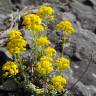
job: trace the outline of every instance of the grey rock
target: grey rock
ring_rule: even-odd
[[[80,81],[80,82],[82,82],[85,87],[88,88],[88,86],[89,86],[93,87],[89,89],[91,90],[87,90],[86,88],[85,90],[87,91],[82,90],[80,90],[85,88],[82,87],[81,84],[81,83],[77,86],[79,87],[79,89],[78,90],[82,92],[84,95],[85,96],[93,96],[95,95],[92,95],[96,93],[96,70],[95,72],[96,66],[96,35],[90,31],[82,29],[80,24],[77,23],[77,31],[76,35],[72,36],[72,40],[71,45],[73,45],[68,48],[65,48],[65,54],[66,54],[70,57],[71,57],[72,62],[72,66],[74,77],[75,78],[79,78],[86,68],[88,63],[89,63],[90,57],[93,53],[92,60],[92,61],[89,67],[89,68],[86,73],[82,78]],[[80,89],[80,86],[81,86],[81,87]],[[92,75],[93,74],[95,75]]]
[[[76,88],[76,89],[82,93],[82,95],[87,96],[96,96],[96,54],[96,36],[92,31],[96,30],[96,0],[89,0],[92,3],[93,5],[93,6],[83,3],[87,1],[89,1],[88,0],[73,0],[70,4],[71,8],[71,12],[62,12],[58,13],[59,19],[60,21],[62,17],[63,16],[66,20],[66,18],[70,20],[73,24],[76,30],[76,34],[71,37],[72,38],[71,45],[70,47],[66,47],[65,50],[64,54],[70,57],[72,62],[71,66],[72,66],[72,70],[68,71],[70,72],[65,72],[67,75],[70,74],[72,74],[72,71],[73,69],[73,77],[70,75],[69,79],[67,76],[66,78],[73,84],[75,83],[73,82],[72,83],[72,77],[75,82],[80,75],[81,77],[82,71],[83,73],[89,61],[90,57],[91,54],[95,54],[92,57],[93,61],[89,68],[87,72],[81,80],[77,83]],[[3,15],[0,15],[0,18],[6,18],[6,17],[5,15],[11,13],[14,9],[20,9],[15,7],[20,5],[20,7],[32,4],[32,1],[34,0],[6,0],[6,2],[3,0],[1,0],[0,3],[0,14],[5,14]],[[54,38],[52,37],[56,37],[55,36],[54,32],[49,32],[51,33],[49,37],[50,37],[51,41],[56,42],[61,38],[58,37]],[[7,87],[6,87],[6,83],[4,83],[5,85],[3,85],[3,89],[2,88],[2,86],[0,87],[3,90],[5,87],[9,90],[8,84]],[[14,90],[16,87],[14,82],[12,86]],[[30,36],[25,36],[26,39],[31,39]],[[10,85],[12,84],[9,84],[13,82],[13,81],[10,81],[6,82]],[[6,33],[4,33],[3,36],[5,37]],[[2,43],[6,42],[4,41],[0,41]],[[30,44],[33,42],[29,42]],[[13,2],[8,2],[11,1]],[[58,5],[57,7],[59,7]],[[55,6],[56,8],[56,5]]]
[[[87,0],[85,0],[78,0],[76,1],[83,2]]]
[[[96,5],[96,0],[89,0],[95,5]]]
[[[96,95],[96,69],[95,71],[96,67],[96,36],[91,30],[83,29],[82,27],[82,23],[80,24],[73,13],[66,12],[61,15],[66,19],[67,16],[67,19],[71,20],[71,22],[72,22],[75,29],[76,29],[76,33],[75,34],[71,36],[71,39],[70,46],[65,47],[64,54],[70,57],[70,58],[72,62],[71,66],[73,71],[73,78],[75,79],[80,77],[86,68],[90,60],[90,56],[92,55],[92,60],[90,65],[86,73],[82,78],[83,79],[81,79],[79,84],[77,83],[76,87],[79,92],[80,92],[85,96],[94,96],[95,93]],[[69,79],[69,82],[72,82],[72,79]],[[52,37],[55,36],[51,34]],[[53,39],[55,38],[52,38],[52,41],[54,41]],[[74,95],[77,96],[79,95]],[[74,84],[73,82],[72,84]],[[82,96],[81,94],[80,96]],[[89,9],[90,11],[90,8]]]
[[[2,48],[0,48],[0,71],[1,73],[1,69],[2,65],[6,63],[7,61],[12,60],[12,57],[6,49]],[[0,73],[0,75],[1,75],[1,74]]]
[[[73,13],[74,13],[79,21],[80,21],[83,28],[86,29],[94,31],[96,28],[96,10],[93,8],[89,6],[85,5],[77,0],[72,0],[74,1],[70,3],[70,5],[72,8]]]
[[[3,0],[0,0],[0,14],[5,15],[5,16],[13,12],[14,11],[21,10],[22,7],[29,5],[31,5],[34,0],[5,0],[7,1]]]
[[[96,88],[94,86],[86,86],[80,80],[74,88],[73,90],[77,90],[77,91],[82,93],[82,96],[94,96],[94,92],[96,92]],[[76,91],[72,93],[76,94]],[[79,95],[76,95],[76,96],[79,96]],[[95,91],[93,92],[93,90]],[[75,81],[76,82],[76,81]],[[80,95],[81,96],[81,95]]]
[[[9,0],[3,1],[5,0],[0,0],[0,14],[2,14],[6,15],[12,11],[12,8],[9,2]]]
[[[17,89],[17,83],[13,80],[7,79],[9,80],[7,80],[1,85],[0,86],[0,90],[5,91],[16,91]]]
[[[12,59],[12,55],[10,54],[6,48],[1,47],[0,49],[0,56],[3,57],[1,55],[4,54],[5,54],[4,57],[6,58],[7,57],[11,59]],[[1,59],[1,58],[0,57],[0,59]]]

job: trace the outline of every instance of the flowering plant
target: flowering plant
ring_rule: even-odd
[[[64,94],[64,90],[68,83],[68,82],[64,76],[64,70],[69,69],[70,67],[70,60],[62,55],[60,56],[58,56],[58,54],[55,49],[48,37],[48,25],[53,22],[54,22],[55,17],[54,14],[54,10],[51,6],[47,5],[43,5],[45,6],[41,6],[35,14],[31,13],[27,14],[24,16],[23,15],[23,20],[22,24],[24,29],[26,30],[25,33],[30,33],[32,44],[28,45],[30,44],[29,43],[24,37],[22,31],[21,31],[18,29],[13,29],[9,32],[8,37],[8,39],[7,48],[11,55],[12,53],[13,61],[9,61],[5,63],[2,67],[3,74],[2,77],[4,78],[11,77],[9,78],[13,77],[20,86],[24,87],[24,89],[28,91],[35,96],[40,96],[38,95],[45,96],[58,96],[55,94]],[[62,54],[63,54],[65,41],[66,38],[69,39],[69,36],[75,32],[75,30],[72,25],[71,21],[67,20],[64,20],[57,24],[54,32],[60,30],[61,30],[63,34],[62,39],[63,43],[62,45],[63,49]],[[28,55],[26,57],[22,54],[25,53]],[[26,47],[29,45],[29,47],[29,48]]]

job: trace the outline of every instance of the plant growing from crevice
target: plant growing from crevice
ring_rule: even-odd
[[[23,35],[23,31],[18,29],[14,28],[9,32],[8,37],[8,42],[6,47],[8,51],[9,51],[13,58],[13,61],[9,61],[5,63],[2,67],[3,74],[2,77],[5,78],[9,77],[10,78],[14,78],[20,87],[22,87],[27,91],[31,93],[33,92],[36,96],[42,95],[45,96],[60,96],[65,95],[63,96],[68,96],[69,93],[65,92],[65,89],[68,83],[68,82],[64,76],[64,70],[66,70],[70,68],[70,62],[69,58],[64,57],[64,52],[65,44],[70,42],[70,36],[75,33],[75,29],[74,29],[70,20],[63,20],[59,23],[56,24],[56,28],[54,28],[54,34],[56,34],[55,32],[60,30],[61,31],[62,31],[62,54],[63,55],[59,56],[51,42],[48,37],[48,25],[54,21],[56,19],[54,15],[55,11],[52,6],[48,5],[44,5],[39,7],[35,13],[28,13],[23,16],[22,15],[23,20],[22,24],[24,32],[29,34],[28,35],[32,38],[29,40],[33,43],[31,44],[29,44],[29,43]],[[26,45],[29,45],[29,49],[27,49]],[[22,55],[25,53],[27,56]],[[15,20],[16,20],[18,16],[17,16]]]

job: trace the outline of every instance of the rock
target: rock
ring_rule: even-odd
[[[2,48],[0,48],[0,66],[7,62],[8,60],[12,60],[12,56],[10,54],[6,49]]]
[[[96,0],[90,0],[88,1],[92,2],[95,7],[96,5]]]
[[[24,89],[19,87],[18,86],[15,80],[11,78],[11,79],[6,80],[1,86],[0,84],[0,96],[23,96],[27,93],[23,91],[25,90]],[[31,95],[26,95],[29,96]]]
[[[9,0],[6,0],[6,2],[3,0],[1,0],[0,3],[0,14],[2,14],[7,15],[7,14],[12,12],[12,8],[9,2]]]
[[[78,25],[77,28],[77,34],[72,37],[72,40],[71,45],[73,46],[70,46],[71,48],[65,48],[65,54],[66,54],[70,57],[71,57],[72,64],[72,68],[74,73],[72,74],[74,74],[74,78],[79,78],[86,68],[88,63],[89,63],[90,57],[92,54],[92,60],[90,65],[86,73],[82,79],[80,81],[86,88],[92,86],[94,87],[90,88],[90,92],[88,89],[88,92],[91,95],[86,94],[87,92],[86,92],[83,90],[81,90],[81,89],[84,89],[82,86],[79,90],[80,92],[80,89],[81,91],[84,91],[83,92],[84,96],[93,96],[93,94],[96,94],[96,70],[95,72],[96,66],[96,35],[90,31],[82,29],[81,26],[82,25],[76,24]],[[77,86],[80,87],[80,85]],[[69,49],[69,51],[67,50]],[[75,59],[74,57],[75,55]]]
[[[0,92],[0,96],[8,96],[8,94],[6,93]]]
[[[19,10],[23,7],[23,3],[26,1],[31,1],[29,0],[6,0],[6,2],[3,0],[1,0],[0,3],[0,14],[7,15],[11,13],[12,11],[16,11]],[[29,3],[28,2],[28,4],[29,4]],[[32,3],[31,2],[31,4],[32,4]]]
[[[74,96],[94,96],[94,92],[91,90],[94,90],[94,87],[92,86],[86,86],[81,82],[79,81],[73,89],[71,91],[73,95],[74,93]],[[96,93],[96,89],[95,87],[95,91]],[[76,82],[75,79],[74,81]],[[92,94],[92,92],[93,92],[93,93]]]
[[[63,5],[59,7],[59,5],[57,5],[57,6],[59,9],[58,17],[60,21],[63,16],[65,20],[66,19],[70,19],[73,24],[76,30],[76,34],[72,36],[71,35],[72,40],[70,44],[72,45],[67,47],[66,46],[64,54],[70,57],[70,58],[72,62],[71,67],[72,67],[73,75],[73,82],[71,78],[71,76],[68,78],[67,78],[70,82],[72,86],[76,80],[81,76],[85,69],[90,59],[90,55],[93,54],[92,59],[93,60],[92,63],[89,68],[87,72],[84,76],[76,85],[74,89],[76,90],[74,91],[72,91],[74,95],[74,96],[78,96],[78,93],[79,93],[80,96],[96,96],[96,54],[96,32],[95,34],[96,28],[96,0],[70,0],[70,4],[69,4],[71,8],[66,12],[65,12],[66,10],[65,5],[63,9]],[[0,3],[0,13],[0,18],[4,18],[5,19],[7,14],[11,13],[13,11],[20,10],[20,8],[27,5],[31,5],[33,1],[34,0],[6,0],[6,2],[3,0],[1,0]],[[52,38],[55,37],[55,33],[50,31],[49,38],[50,36],[51,41],[53,41],[55,45],[58,40],[59,44],[61,43],[59,40],[60,40],[60,37]],[[9,58],[7,58],[5,53],[0,53],[0,59],[3,63],[1,64],[4,64],[7,60]],[[1,88],[3,91],[4,88],[8,88],[9,88],[7,91],[10,89],[8,86],[6,87],[6,84],[5,82],[3,86],[3,89]],[[12,80],[13,84],[13,89],[17,88],[16,87],[14,82]],[[70,73],[66,72],[67,76],[69,74],[69,75],[71,74],[71,70],[69,70],[69,72]],[[28,38],[31,36],[25,36],[26,39],[30,39]],[[0,44],[5,42],[6,40],[4,41],[0,41],[1,42]],[[6,82],[9,83],[7,84],[11,85],[10,83],[11,81]],[[31,44],[33,43],[29,40],[29,43]],[[3,35],[5,37],[6,33],[5,35],[6,31]],[[4,96],[5,95],[1,95],[0,93],[0,96]],[[54,6],[56,7],[56,6],[57,2]],[[76,91],[79,92],[77,93],[76,93]],[[54,2],[52,0],[50,1]],[[69,6],[66,7],[69,8]],[[52,29],[54,27],[53,25]],[[59,46],[60,49],[60,45]],[[9,55],[8,57],[10,57]],[[5,96],[7,96],[6,94]],[[21,96],[23,96],[22,94]]]
[[[0,85],[2,82],[1,78],[2,80],[2,67],[7,61],[12,60],[12,58],[8,51],[2,48],[0,48]]]
[[[83,3],[78,1],[79,0],[72,0],[74,1],[70,3],[70,5],[72,9],[71,8],[72,11],[80,22],[83,28],[85,29],[92,30],[94,33],[94,31],[96,28],[96,10],[93,8],[89,6],[84,4],[84,2],[83,0]],[[86,0],[85,1],[88,2]],[[90,2],[91,2],[91,1],[90,0]]]
[[[12,79],[12,80],[9,79],[7,80],[1,85],[0,86],[0,90],[5,91],[5,92],[8,91],[8,92],[12,91],[16,91],[17,90],[17,86],[16,82]]]
[[[67,17],[67,19],[71,20],[72,23],[76,30],[76,34],[74,34],[71,38],[70,46],[66,47],[65,46],[64,54],[70,57],[72,63],[71,65],[73,72],[73,77],[75,82],[75,79],[79,78],[85,70],[90,60],[90,56],[92,55],[92,60],[90,66],[87,71],[85,75],[84,75],[80,81],[80,83],[76,85],[76,90],[81,93],[79,94],[83,94],[79,96],[93,96],[94,96],[95,93],[96,95],[96,69],[95,71],[96,67],[96,36],[91,30],[83,29],[82,27],[82,23],[80,24],[76,18],[74,14],[75,13],[67,12],[66,12],[62,15],[64,18]],[[61,50],[60,45],[58,47],[59,50]],[[70,78],[69,82],[73,81]],[[52,41],[54,41],[53,39],[55,38],[52,38]],[[75,96],[78,96],[78,95],[75,94]],[[52,37],[54,36],[52,35],[51,35]],[[81,89],[86,89],[84,90]],[[73,82],[72,84],[74,84]],[[90,89],[87,89],[88,88]]]

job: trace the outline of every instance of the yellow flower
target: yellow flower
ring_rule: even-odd
[[[7,77],[9,74],[9,72],[5,72],[3,75],[3,77]]]
[[[57,76],[52,78],[51,83],[52,81],[52,84],[56,90],[60,92],[64,90],[64,88],[67,83],[66,79],[59,75]]]
[[[63,57],[59,58],[56,60],[56,65],[59,71],[63,71],[62,70],[70,68],[70,61],[67,59]]]
[[[44,27],[42,25],[38,25],[34,24],[35,25],[31,25],[33,26],[33,30],[37,31],[35,32],[40,32],[44,31]]]
[[[19,71],[18,70],[18,64],[16,62],[8,61],[2,66],[2,70],[6,73],[3,74],[4,77],[7,77],[9,75],[15,76]]]
[[[53,8],[47,5],[43,5],[45,6],[41,6],[38,10],[37,13],[40,17],[45,18],[47,17],[48,18],[52,21],[53,19],[54,21],[54,15],[53,17],[54,12]]]
[[[21,24],[25,25],[25,28],[31,30],[38,32],[40,32],[44,30],[44,27],[42,25],[42,21],[40,17],[38,15],[34,14],[28,14],[24,16],[23,19],[23,23]]]
[[[69,35],[74,33],[75,31],[75,30],[72,25],[70,21],[68,20],[64,20],[66,21],[62,21],[56,25],[56,29],[59,30],[63,31],[65,35]]]
[[[27,40],[26,42],[23,38],[21,39],[13,39],[13,40],[8,42],[7,47],[8,50],[12,55],[19,54],[23,51],[27,50],[26,49],[25,46],[26,48]]]
[[[56,50],[54,48],[50,47],[46,48],[45,48],[44,52],[49,56],[52,56],[56,54]]]
[[[42,46],[49,45],[50,43],[50,42],[47,37],[42,37],[38,38],[35,42],[36,44]]]
[[[10,31],[8,35],[8,40],[13,40],[15,38],[19,39],[17,38],[21,38],[22,35],[20,31],[15,29],[14,29]]]
[[[28,25],[33,24],[31,23],[36,24],[41,24],[42,20],[41,19],[38,15],[34,14],[28,14],[24,16],[23,19],[23,24]]]
[[[50,84],[48,87],[50,90],[54,90],[54,86]]]
[[[40,59],[40,61],[47,61],[52,62],[53,60],[51,57],[47,56],[42,56]]]
[[[20,36],[22,34],[18,31],[11,31],[8,36],[9,42],[8,40],[7,48],[9,52],[13,55],[18,54],[22,53],[21,52],[26,50],[26,48],[25,48],[27,44],[27,41],[22,38],[24,37]],[[11,36],[12,36],[12,37],[11,38]]]
[[[46,75],[45,74],[52,72],[53,68],[52,64],[50,63],[52,62],[46,61],[41,61],[37,64],[36,69],[38,72],[38,73]]]
[[[50,21],[54,21],[55,16],[54,18],[53,14],[51,17],[50,15]]]
[[[43,93],[44,92],[43,89],[36,89],[36,94],[38,95]]]

